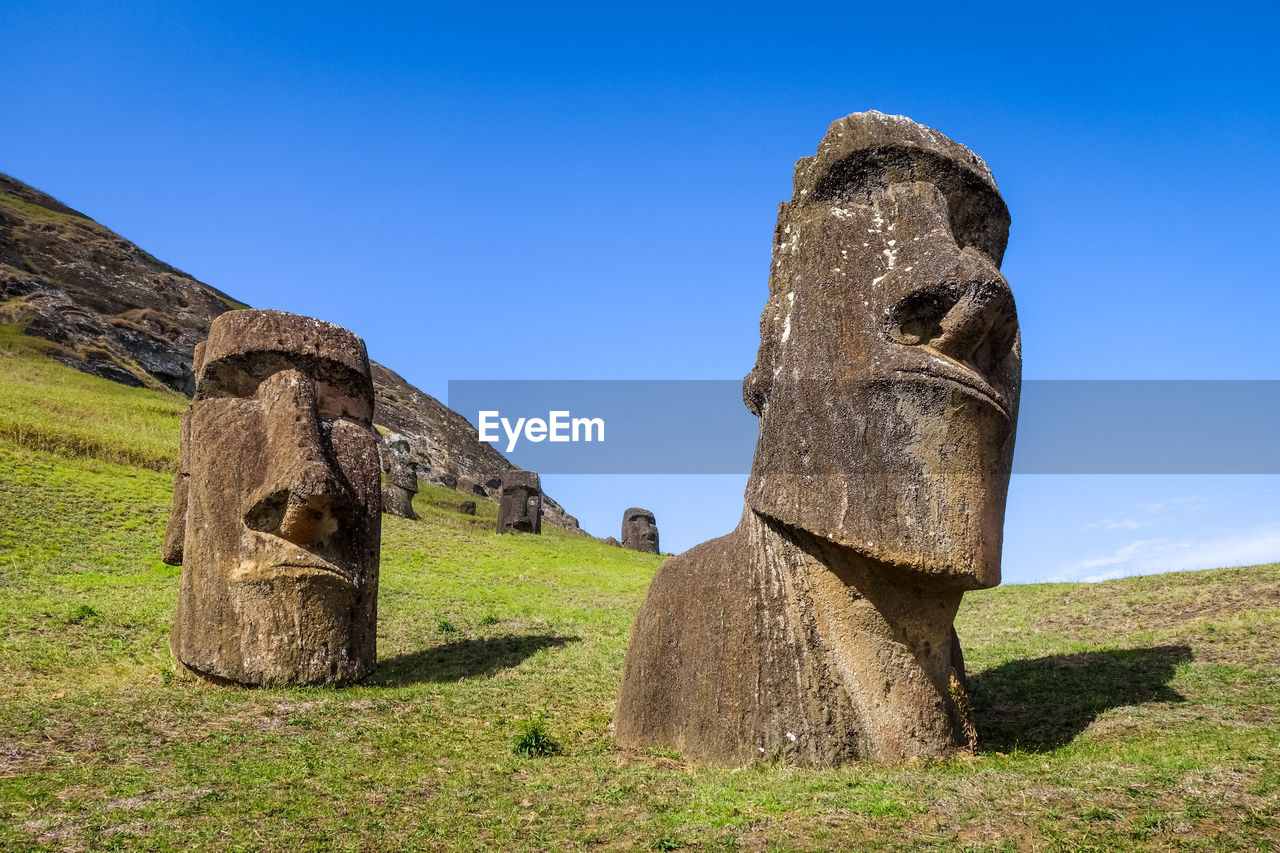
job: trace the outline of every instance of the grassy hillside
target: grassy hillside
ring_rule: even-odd
[[[544,537],[493,535],[494,505],[481,500],[475,519],[438,504],[463,497],[435,487],[418,494],[418,523],[385,516],[379,619],[379,670],[363,685],[342,690],[210,688],[175,675],[167,643],[179,571],[158,561],[182,398],[114,385],[47,362],[21,338],[0,336],[0,788],[0,849],[94,850],[705,849],[715,850],[958,849],[1022,850],[1271,849],[1280,845],[1280,668],[1280,565],[1168,575],[1088,585],[1011,586],[967,596],[959,618],[984,748],[977,757],[937,763],[807,770],[776,763],[736,771],[690,768],[673,753],[619,751],[607,732],[631,619],[659,560],[548,529]],[[540,758],[514,754],[513,739],[537,725],[559,743],[560,754]]]

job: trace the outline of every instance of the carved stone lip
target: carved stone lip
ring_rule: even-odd
[[[969,394],[993,405],[1007,418],[1008,414],[1008,406],[1003,396],[987,383],[978,378],[967,375],[959,369],[938,364],[937,368],[904,368],[896,370],[896,374],[909,374],[911,379],[921,378],[940,383],[947,383],[959,387]]]
[[[259,583],[290,578],[302,580],[312,579],[329,583],[335,583],[355,589],[355,583],[349,572],[334,564],[318,558],[291,557],[275,563],[241,566],[234,574],[232,579],[233,583]]]

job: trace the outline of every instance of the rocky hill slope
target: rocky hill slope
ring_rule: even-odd
[[[165,263],[76,210],[0,172],[0,323],[17,323],[25,334],[51,341],[50,355],[70,367],[129,385],[177,391],[189,396],[195,391],[191,364],[194,345],[206,336],[211,319],[226,311],[249,306]],[[479,441],[475,429],[462,417],[382,365],[374,364],[377,424],[408,437],[422,479],[494,498],[503,472],[514,467],[490,445]],[[577,521],[549,497],[543,502],[546,522],[577,531]]]

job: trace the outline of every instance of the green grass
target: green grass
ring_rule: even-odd
[[[45,222],[64,223],[85,223],[87,218],[53,210],[31,202],[26,201],[10,193],[0,191],[0,208],[6,208],[19,214],[25,219],[34,219]]]
[[[66,456],[91,458],[160,471],[172,471],[177,461],[178,417],[186,407],[187,399],[178,393],[132,388],[75,371],[44,356],[55,345],[21,334],[16,324],[0,325],[0,439],[31,450],[49,451]]]
[[[366,683],[345,689],[232,689],[203,686],[176,673],[167,645],[179,572],[157,556],[170,499],[170,477],[137,461],[173,457],[179,399],[110,384],[19,353],[0,363],[0,401],[25,401],[23,412],[56,438],[36,441],[0,434],[0,850],[560,850],[564,849],[735,850],[927,849],[946,850],[1254,850],[1280,847],[1280,668],[1280,566],[1131,578],[1092,586],[1065,584],[1006,587],[967,596],[959,618],[983,748],[978,756],[941,762],[805,770],[777,762],[735,771],[690,767],[670,750],[620,751],[608,733],[631,618],[660,560],[545,527],[544,536],[494,535],[495,506],[479,498],[475,518],[436,504],[465,498],[440,487],[425,488],[415,499],[420,522],[385,516],[379,612],[379,667]],[[548,755],[517,754],[515,744],[535,727],[560,750]],[[70,414],[43,416],[41,394],[68,407]],[[135,436],[120,423],[152,424]]]

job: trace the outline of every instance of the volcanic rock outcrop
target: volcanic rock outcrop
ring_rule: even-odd
[[[357,336],[338,326],[278,311],[238,310],[214,319],[208,340],[196,348],[194,363],[195,395],[182,421],[181,460],[163,552],[165,562],[183,567],[171,644],[175,657],[190,670],[208,679],[247,685],[280,684],[299,685],[348,683],[369,674],[376,662],[376,619],[381,521],[378,438],[372,426],[373,392],[365,346]]]
[[[998,585],[1004,508],[1013,448],[1022,363],[1014,299],[1000,270],[1010,218],[986,163],[966,148],[906,118],[872,112],[851,115],[832,124],[814,156],[797,161],[792,199],[780,206],[757,364],[744,381],[744,401],[760,419],[760,432],[741,522],[734,531],[669,560],[657,574],[633,627],[615,719],[617,740],[625,746],[663,745],[703,764],[738,764],[778,754],[803,764],[832,765],[863,757],[888,760],[945,755],[973,748],[975,733],[967,711],[962,654],[952,624],[964,591]]]

